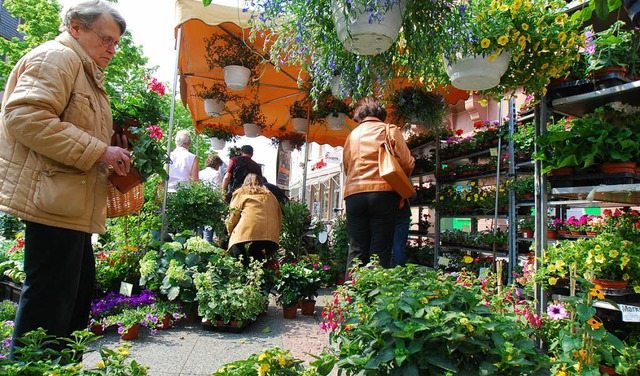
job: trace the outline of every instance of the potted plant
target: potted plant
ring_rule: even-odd
[[[351,116],[351,108],[345,102],[334,97],[328,92],[322,95],[318,101],[317,106],[317,114],[319,118],[325,118],[329,127],[334,130],[341,130],[346,124],[346,118]]]
[[[314,120],[315,116],[315,112],[309,108],[310,104],[308,100],[296,100],[290,105],[289,110],[293,127],[296,132],[301,133],[305,133],[307,130],[308,122],[307,118],[310,117],[309,121],[310,120]]]
[[[257,374],[255,370],[261,370],[266,373],[281,375],[301,375],[305,373],[304,368],[303,361],[292,356],[289,350],[286,350],[277,347],[263,350],[260,354],[256,353],[251,355],[247,358],[238,360],[222,365],[218,370],[213,373],[214,376],[222,375],[227,376],[241,376]]]
[[[225,82],[230,89],[238,91],[244,89],[248,82],[251,76],[256,74],[255,68],[264,61],[263,57],[257,52],[253,50],[239,37],[234,36],[224,33],[219,34],[214,34],[205,39],[205,58],[210,69],[212,69],[217,66],[224,69]]]
[[[263,292],[264,274],[262,262],[252,259],[247,269],[243,266],[242,261],[232,257],[225,256],[217,259],[214,263],[209,264],[207,270],[194,275],[194,280],[197,291],[196,298],[198,302],[198,313],[205,320],[209,320],[212,325],[229,325],[241,329],[256,319],[264,310],[265,306],[268,302],[268,295]]]
[[[238,135],[234,134],[231,128],[220,123],[216,124],[212,123],[204,123],[201,128],[200,131],[201,134],[208,137],[211,143],[211,147],[216,150],[222,150],[227,142],[232,142],[238,139]]]
[[[295,150],[301,150],[301,147],[306,143],[306,138],[303,134],[293,132],[289,132],[278,136],[271,139],[272,145],[276,148],[281,145],[283,151],[287,151],[289,152]]]
[[[214,117],[218,117],[222,114],[226,102],[237,98],[237,96],[229,93],[225,85],[216,82],[208,86],[200,84],[195,86],[196,95],[200,98],[204,100],[204,108],[207,115]]]
[[[428,129],[433,129],[441,126],[447,113],[448,109],[447,105],[443,97],[439,94],[434,92],[428,91],[423,87],[418,87],[412,86],[399,89],[391,96],[390,100],[391,108],[396,118],[403,120],[405,124],[419,124]]]
[[[297,313],[298,304],[305,297],[305,293],[304,289],[306,282],[307,273],[303,265],[298,263],[284,263],[279,270],[280,275],[277,280],[274,289],[278,296],[277,301],[283,308],[284,318],[295,318]]]
[[[220,219],[225,217],[228,212],[228,206],[224,200],[224,193],[219,190],[213,190],[205,183],[200,181],[196,182],[184,182],[177,185],[181,188],[167,198],[167,208],[166,213],[167,221],[171,228],[177,229],[179,231],[191,230],[195,232],[199,227],[207,225],[213,227],[213,231],[218,234],[225,234],[224,225]]]
[[[528,216],[528,217],[521,218],[519,221],[519,225],[522,235],[523,239],[524,238],[532,239],[533,237],[535,226],[535,222],[534,217],[532,217]]]
[[[633,29],[627,30],[623,21],[618,20],[610,25],[608,29],[595,33],[592,28],[587,29],[586,33],[590,37],[587,41],[584,53],[584,57],[588,63],[586,72],[593,75],[598,78],[617,71],[619,75],[625,77],[627,72],[636,71],[639,66],[640,58],[638,55],[639,40],[637,34]]]
[[[304,251],[303,235],[310,225],[310,212],[305,203],[296,200],[292,200],[282,206],[282,230],[279,237],[279,243],[280,247],[283,252],[284,259],[290,261],[297,261]]]
[[[246,101],[240,105],[240,109],[237,115],[239,122],[243,125],[246,137],[257,137],[262,129],[268,126],[266,118],[262,111],[257,98],[252,101]]]
[[[581,22],[568,16],[564,9],[565,1],[535,2],[523,2],[519,0],[509,0],[501,2],[499,6],[491,0],[471,0],[462,12],[464,23],[460,29],[456,29],[445,54],[445,63],[454,86],[470,90],[481,90],[486,94],[500,97],[520,87],[527,93],[541,92],[548,84],[551,78],[565,75],[570,62],[579,59],[579,48],[581,41],[579,33]],[[468,64],[469,72],[455,71],[455,64],[466,64],[470,56],[479,60]],[[502,66],[495,69],[484,65],[483,60],[493,65],[499,62]],[[489,78],[490,73],[496,74]]]

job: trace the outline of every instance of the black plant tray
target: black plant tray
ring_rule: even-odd
[[[22,289],[22,285],[14,282],[10,280],[0,280],[0,300],[10,300],[16,303],[20,302],[19,301]]]
[[[549,182],[553,188],[559,188],[583,186],[609,185],[626,184],[633,184],[640,181],[640,175],[635,173],[630,173],[614,173],[610,174],[598,173],[592,173],[561,176],[549,176]]]
[[[572,96],[594,91],[595,87],[593,80],[589,79],[582,79],[574,81],[565,82],[555,86],[548,87],[547,96],[552,99],[557,99],[565,97]]]
[[[595,86],[595,90],[601,90],[631,82],[631,80],[619,73],[615,72],[613,73],[607,74],[596,79]]]
[[[205,330],[223,332],[236,333],[240,333],[244,331],[253,321],[245,321],[240,325],[220,324],[213,322],[207,321],[202,321],[202,328]]]

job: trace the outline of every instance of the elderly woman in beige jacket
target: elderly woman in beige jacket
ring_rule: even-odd
[[[236,257],[243,256],[243,263],[248,264],[250,256],[258,260],[264,260],[279,248],[279,236],[282,225],[282,213],[279,203],[274,195],[262,184],[262,180],[258,175],[251,173],[245,178],[243,186],[234,192],[230,204],[230,213],[226,221],[227,230],[230,235],[229,244],[229,251]]]

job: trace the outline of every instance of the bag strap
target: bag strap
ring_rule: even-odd
[[[391,155],[395,157],[395,151],[393,147],[392,146],[389,136],[390,132],[390,128],[388,123],[385,123],[385,131],[386,129],[384,144]]]

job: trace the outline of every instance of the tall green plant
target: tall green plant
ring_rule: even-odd
[[[291,201],[282,207],[283,213],[283,217],[282,230],[280,234],[280,248],[284,251],[284,255],[287,260],[297,260],[305,251],[302,240],[303,232],[304,234],[310,213],[305,203],[295,201]]]
[[[176,231],[191,230],[196,230],[200,227],[207,225],[212,226],[213,230],[216,234],[225,234],[224,223],[222,219],[228,214],[228,206],[224,200],[224,196],[221,191],[212,189],[207,185],[201,182],[189,182],[187,183],[180,183],[176,192],[168,196],[167,201],[167,218],[170,228]]]

